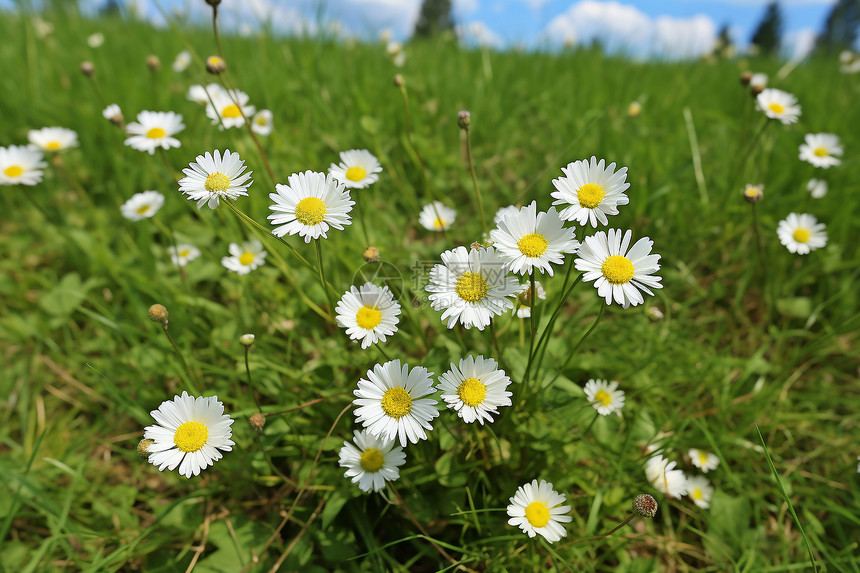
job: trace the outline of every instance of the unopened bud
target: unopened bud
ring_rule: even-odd
[[[83,75],[87,77],[91,77],[94,73],[94,66],[92,62],[89,61],[85,61],[80,63],[80,69]]]
[[[206,60],[206,69],[209,73],[214,75],[218,75],[226,71],[227,66],[225,60],[218,56],[212,55],[214,56],[209,56]]]
[[[400,74],[396,74],[393,79],[393,83],[395,87],[402,87],[404,84],[404,79],[402,75]]]
[[[262,433],[266,420],[265,414],[258,413],[254,413],[250,418],[249,422],[252,428],[258,432]]]
[[[641,104],[637,100],[628,105],[628,115],[633,118],[637,117],[640,113],[642,108]]]
[[[154,440],[150,439],[141,439],[137,447],[137,453],[141,458],[146,459],[150,454],[149,449],[152,444],[154,444]]]
[[[247,333],[240,336],[239,340],[242,345],[246,347],[250,347],[254,343],[255,339],[255,334]]]
[[[208,4],[213,7],[217,7],[220,4],[221,0],[205,0],[207,4]]]
[[[749,85],[750,81],[752,78],[753,74],[751,71],[747,70],[742,73],[740,77],[740,83],[744,86]]]
[[[461,129],[468,130],[470,126],[470,112],[467,110],[462,110],[458,112],[458,125]]]
[[[760,94],[766,88],[763,86],[758,85],[752,86],[751,84],[750,88],[750,92],[754,97]]]
[[[649,306],[646,310],[646,314],[651,321],[657,322],[663,320],[664,316],[663,312],[659,308],[655,306]]]
[[[163,305],[159,304],[153,304],[149,309],[148,314],[150,319],[154,322],[160,322],[166,328],[168,321],[168,310]]]
[[[379,249],[373,246],[369,246],[363,253],[363,257],[365,261],[369,263],[374,262],[379,262],[380,258],[380,254]]]
[[[745,201],[752,204],[759,202],[763,199],[763,185],[755,185],[747,184],[743,192],[743,196]]]
[[[653,518],[658,508],[658,505],[656,501],[651,495],[645,494],[640,494],[633,500],[633,508],[639,515],[645,518]]]
[[[153,71],[158,71],[160,67],[160,61],[158,57],[154,55],[149,55],[146,59],[146,64],[149,69]]]

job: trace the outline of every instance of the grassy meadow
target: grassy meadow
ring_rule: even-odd
[[[80,146],[51,156],[40,184],[0,187],[0,343],[4,364],[0,385],[0,571],[302,572],[351,571],[860,571],[860,383],[858,211],[860,207],[860,75],[842,75],[835,55],[788,68],[770,59],[639,63],[584,47],[555,54],[463,49],[446,40],[408,43],[404,67],[395,68],[382,45],[325,38],[222,37],[227,83],[248,93],[252,105],[273,111],[274,132],[259,139],[275,181],[247,129],[219,130],[185,94],[191,85],[218,81],[204,70],[203,58],[218,52],[211,29],[181,23],[168,30],[120,19],[84,19],[70,8],[38,14],[54,28],[43,37],[32,15],[0,12],[0,146],[25,145],[28,130],[57,125],[77,131]],[[654,240],[663,287],[638,306],[605,305],[591,282],[580,282],[560,304],[572,254],[541,280],[548,297],[534,308],[538,336],[560,309],[526,383],[532,323],[507,311],[487,330],[448,328],[426,298],[427,273],[443,251],[484,239],[457,113],[471,111],[471,153],[489,227],[497,209],[509,205],[551,207],[552,181],[568,163],[595,156],[628,168],[629,201],[608,224]],[[393,359],[429,369],[435,379],[467,355],[493,356],[511,378],[512,403],[486,424],[466,424],[440,400],[429,438],[407,446],[399,478],[379,493],[363,493],[338,464],[339,450],[358,427],[351,404],[356,384],[374,365]],[[321,258],[331,292],[322,289],[314,244],[286,236],[290,249],[225,206],[199,210],[178,191],[177,179],[198,154],[224,148],[237,151],[253,173],[253,185],[232,205],[268,229],[269,195],[295,171],[326,171],[344,149],[368,149],[384,167],[377,184],[354,192],[353,224],[321,241]],[[219,398],[233,421],[233,450],[195,478],[159,470],[135,451],[155,408],[181,391]],[[397,333],[364,350],[333,322],[331,303],[364,277],[388,278],[403,306]],[[505,509],[518,487],[535,479],[549,481],[571,507],[564,539],[552,544],[508,524]],[[713,452],[721,463],[705,475],[715,490],[708,509],[660,492],[646,477],[647,447],[655,446],[689,476],[701,474],[687,453],[692,447]],[[149,155],[123,145],[125,134],[101,115],[107,104],[118,103],[129,123],[141,109],[182,113],[181,147]],[[769,74],[770,85],[796,95],[804,111],[794,126],[766,119],[738,78],[745,68]],[[790,253],[777,239],[776,225],[790,213],[811,213],[827,226],[828,245],[805,256]],[[805,133],[836,133],[845,147],[841,165],[821,170],[797,159]],[[269,252],[265,265],[242,277],[220,265],[230,243],[257,237]],[[599,416],[582,391],[589,379],[617,380],[627,399],[620,415]],[[167,200],[154,217],[136,222],[122,218],[120,205],[143,190],[159,190]],[[418,225],[418,212],[434,199],[457,210],[456,224],[442,234]],[[660,507],[652,521],[638,516],[616,532],[600,538],[630,515],[634,496],[651,493]],[[180,271],[166,251],[175,242],[193,243],[203,254]],[[168,308],[172,343],[146,313],[155,302]],[[764,199],[752,208],[741,193],[746,183],[764,184]],[[828,180],[829,194],[815,200],[805,188],[811,176]],[[188,70],[177,74],[169,65],[182,49],[196,54]],[[383,263],[364,262],[363,251],[377,246]],[[260,433],[248,421],[259,410],[268,415]],[[248,353],[238,338],[246,332],[257,337]],[[97,31],[105,44],[92,49],[85,40]],[[92,79],[78,71],[85,59],[94,64]],[[597,230],[575,225],[579,241]],[[147,55],[160,57],[160,69],[147,68]],[[633,101],[642,103],[638,117],[627,114]]]

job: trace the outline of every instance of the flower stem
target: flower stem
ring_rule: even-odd
[[[335,305],[326,279],[322,257],[322,253],[321,240],[316,237],[315,242],[320,284],[324,291],[329,304],[329,313],[333,318],[335,315]]]
[[[482,196],[480,190],[475,170],[474,165],[471,147],[470,129],[465,129],[466,137],[466,157],[472,180],[477,202],[477,206],[484,231],[488,231],[487,223],[484,212]]]
[[[189,379],[188,383],[190,388],[195,395],[200,395],[196,382],[196,377],[190,367],[184,355],[175,342],[169,332],[166,324],[164,324],[163,329],[165,335],[175,351],[179,356],[185,370],[188,375]]]
[[[536,323],[536,311],[535,307],[536,291],[534,275],[534,269],[532,268],[529,275],[530,289],[530,336],[528,361],[523,380],[523,383],[528,384],[530,373],[534,357],[535,342],[537,326]]]
[[[607,306],[604,302],[600,308],[600,310],[595,320],[573,349],[569,353],[565,361],[558,370],[557,374],[550,383],[554,382],[556,378],[560,375],[570,362],[578,349],[593,331],[601,320],[601,319]]]

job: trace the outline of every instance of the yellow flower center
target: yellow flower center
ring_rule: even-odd
[[[384,464],[384,458],[380,450],[373,448],[367,448],[362,454],[360,458],[360,465],[364,471],[372,473],[378,472]]]
[[[533,233],[525,235],[518,241],[517,245],[522,254],[528,257],[538,257],[542,255],[546,252],[548,246],[548,242],[545,237],[540,234]]]
[[[769,104],[768,107],[773,113],[778,114],[782,114],[785,110],[784,106],[778,103],[773,103]]]
[[[239,108],[236,104],[232,104],[225,106],[222,110],[221,114],[223,118],[236,118],[241,116],[241,112]]]
[[[394,387],[387,390],[384,394],[381,403],[381,407],[385,414],[395,419],[399,419],[409,414],[412,409],[412,399],[408,392],[403,387]]]
[[[697,500],[702,500],[703,498],[703,494],[701,489],[697,487],[694,487],[691,493],[691,497],[692,497]]]
[[[699,457],[700,465],[704,466],[707,462],[708,458],[707,454],[703,452],[699,452],[698,459]]]
[[[151,205],[141,205],[136,211],[137,214],[142,215],[146,213],[150,210]]]
[[[377,306],[368,306],[364,305],[359,309],[356,315],[356,321],[358,326],[363,329],[370,330],[376,327],[381,322],[382,314]]]
[[[461,275],[457,280],[455,286],[455,290],[458,296],[467,302],[476,302],[486,298],[488,291],[488,286],[486,280],[479,273],[467,272]]]
[[[7,176],[13,178],[20,177],[24,173],[24,169],[20,166],[16,165],[12,165],[4,169],[3,173]]]
[[[816,156],[821,157],[825,157],[829,156],[828,149],[824,147],[818,147],[813,150],[813,154]]]
[[[615,255],[607,258],[602,264],[601,271],[605,278],[612,284],[624,284],[629,282],[634,276],[634,267],[631,261],[623,256]]]
[[[359,166],[354,166],[347,169],[345,173],[346,178],[354,182],[363,180],[366,177],[367,173],[365,169]]]
[[[247,251],[242,253],[242,254],[239,258],[239,262],[244,266],[248,266],[252,264],[256,256],[251,252]]]
[[[537,528],[545,527],[548,523],[550,518],[550,514],[549,509],[545,503],[541,501],[532,501],[525,509],[525,516],[530,525]]]
[[[577,192],[577,197],[581,206],[587,208],[592,209],[597,207],[605,196],[605,192],[602,186],[592,183],[587,183],[581,187]]]
[[[51,141],[46,144],[45,145],[45,149],[50,150],[57,150],[62,148],[62,144],[60,142],[56,141]],[[817,154],[817,149],[816,152]]]
[[[295,209],[295,215],[297,220],[304,225],[315,225],[320,223],[324,220],[327,210],[325,203],[321,199],[314,197],[308,197],[300,200]]]
[[[473,407],[479,406],[485,400],[487,387],[480,381],[472,376],[464,380],[457,388],[458,395],[465,405]]]
[[[762,191],[757,187],[749,187],[744,190],[744,195],[747,197],[754,197],[760,193]]]
[[[809,230],[801,228],[797,228],[793,233],[792,237],[793,235],[794,240],[800,243],[807,243],[812,235]]]
[[[188,256],[190,254],[190,250],[186,249],[179,252],[179,256],[180,258],[184,258]]]
[[[267,124],[266,118],[262,116],[257,116],[255,120],[255,123],[261,126],[266,126]]]
[[[611,405],[612,401],[612,397],[611,394],[601,389],[595,394],[594,398],[596,401],[601,402],[603,406],[607,407]]]
[[[208,175],[204,184],[204,188],[211,193],[223,193],[230,187],[230,181],[229,177],[219,172],[215,172]]]
[[[445,227],[446,225],[444,220],[440,218],[436,218],[434,221],[433,226],[437,229],[441,229]]]
[[[206,426],[199,422],[190,421],[182,424],[176,430],[173,441],[180,450],[187,453],[199,451],[206,443],[208,439],[208,430]]]
[[[166,132],[163,128],[159,127],[153,127],[147,131],[146,136],[152,139],[158,139],[162,138],[166,136]]]

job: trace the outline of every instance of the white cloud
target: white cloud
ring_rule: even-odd
[[[784,7],[789,6],[827,5],[835,4],[837,0],[781,0],[780,4]],[[773,0],[713,0],[721,3],[748,6],[764,6],[770,3]]]
[[[462,15],[471,14],[477,12],[479,8],[479,0],[452,0],[453,12],[458,15]]]
[[[545,28],[544,35],[551,43],[558,44],[570,37],[575,37],[580,44],[598,40],[610,51],[626,51],[637,57],[652,55],[674,58],[696,57],[708,52],[713,48],[716,38],[716,26],[712,19],[704,14],[686,18],[677,18],[666,16],[651,18],[633,6],[614,1],[600,2],[593,0],[583,0],[573,5],[564,13],[554,18]]]
[[[478,21],[474,21],[465,26],[458,27],[459,36],[467,43],[472,44],[476,44],[483,47],[500,48],[504,43],[502,38],[496,33],[491,30],[484,22]]]

